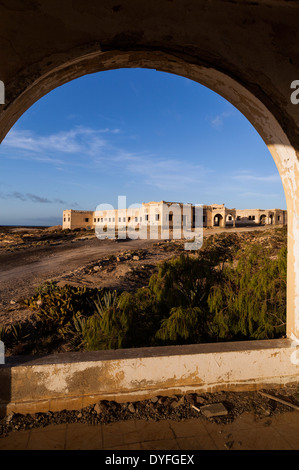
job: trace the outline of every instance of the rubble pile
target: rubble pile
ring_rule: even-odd
[[[149,420],[153,421],[170,420],[181,421],[192,418],[212,421],[223,425],[232,423],[236,418],[246,412],[254,414],[256,420],[263,420],[265,426],[271,425],[271,418],[280,413],[291,412],[298,406],[299,392],[299,386],[295,385],[276,390],[266,390],[272,398],[265,397],[259,391],[247,392],[224,392],[180,395],[166,396],[156,396],[151,399],[135,402],[120,403],[104,400],[80,410],[65,410],[57,412],[50,412],[23,415],[12,413],[0,421],[0,437],[4,437],[13,431],[25,430],[53,425],[72,423],[81,423],[93,425],[100,424],[108,424],[126,420]],[[278,397],[283,397],[285,402],[290,402],[290,406],[281,403]]]

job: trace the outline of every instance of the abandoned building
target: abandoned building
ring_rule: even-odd
[[[229,227],[265,225],[287,225],[287,211],[279,209],[266,210],[262,209],[244,210],[226,208],[225,204],[203,205],[201,211],[196,215],[196,205],[162,201],[158,202],[152,201],[147,203],[143,203],[140,207],[124,209],[116,209],[89,211],[69,210],[63,211],[63,229],[76,229],[80,228],[93,229],[97,227],[117,228],[120,229],[131,228],[133,229],[146,226],[167,228],[171,229],[173,228],[188,227],[192,228],[199,227]]]

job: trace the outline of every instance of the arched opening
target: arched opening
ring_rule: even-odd
[[[204,85],[218,93],[229,101],[246,116],[264,140],[274,159],[283,182],[289,214],[289,228],[292,232],[289,242],[288,269],[288,335],[299,330],[299,307],[295,303],[295,294],[299,287],[299,281],[295,274],[295,269],[298,252],[295,248],[299,242],[297,235],[298,231],[298,223],[294,217],[297,197],[297,189],[292,185],[293,177],[298,177],[298,164],[295,151],[281,127],[266,106],[243,86],[228,76],[212,67],[197,66],[188,62],[188,58],[178,58],[161,52],[133,51],[129,53],[112,52],[87,54],[52,70],[41,76],[28,86],[0,115],[0,135],[2,139],[17,120],[31,105],[44,95],[56,87],[85,74],[114,68],[129,67],[140,67],[151,68],[184,76]],[[218,219],[213,221],[220,227],[224,217],[217,213]]]
[[[261,225],[265,225],[266,224],[267,216],[264,214],[263,213],[260,217],[260,223]]]
[[[222,215],[218,213],[219,214],[214,215],[213,224],[214,227],[220,227],[224,226],[224,219]]]
[[[225,225],[228,227],[233,227],[235,224],[235,220],[233,215],[231,214],[227,214],[226,217]]]

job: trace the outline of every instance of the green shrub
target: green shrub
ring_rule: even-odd
[[[95,302],[102,302],[107,290],[103,289],[88,289],[86,286],[82,287],[75,287],[68,285],[61,287],[54,283],[44,283],[38,290],[34,296],[30,299],[23,301],[23,304],[33,310],[38,321],[38,326],[42,332],[56,332],[62,336],[65,336],[71,321],[75,317],[93,315],[96,309]]]
[[[213,318],[210,328],[217,338],[230,340],[235,339],[261,339],[272,338],[284,334],[286,319],[286,293],[287,251],[285,247],[280,250],[277,258],[271,259],[270,252],[264,251],[259,245],[246,248],[235,269],[231,266],[224,268],[222,278],[211,290],[208,301]]]
[[[189,342],[197,342],[199,338],[197,334],[199,319],[202,310],[198,307],[189,307],[185,308],[181,307],[175,307],[171,309],[169,317],[162,320],[160,329],[156,333],[156,338],[161,340],[178,344],[183,340],[187,340]]]

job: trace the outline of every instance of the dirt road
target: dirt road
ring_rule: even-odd
[[[68,247],[64,246],[63,250],[56,250],[52,248],[47,252],[49,250],[44,249],[30,253],[19,253],[14,256],[10,255],[0,255],[0,289],[3,282],[10,282],[16,284],[25,277],[29,283],[31,278],[36,277],[45,279],[71,271],[81,265],[97,259],[105,255],[106,256],[127,250],[142,249],[149,247],[158,240],[132,240],[124,242],[101,241],[96,239],[92,239],[81,243],[77,242],[76,246]]]

